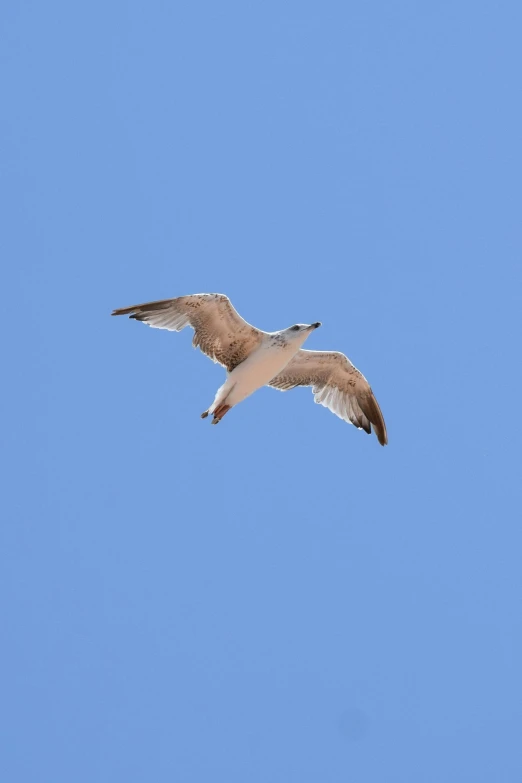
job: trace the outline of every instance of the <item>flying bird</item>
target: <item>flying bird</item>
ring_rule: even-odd
[[[277,332],[265,332],[247,323],[237,312],[226,295],[204,293],[151,302],[114,310],[112,315],[125,315],[156,328],[178,332],[190,325],[194,330],[193,345],[227,370],[227,380],[218,390],[211,406],[201,414],[202,418],[213,415],[212,425],[219,423],[229,410],[266,384],[283,392],[299,386],[311,386],[315,402],[325,406],[342,419],[369,433],[374,429],[380,444],[385,446],[388,441],[385,423],[379,405],[366,379],[342,353],[330,351],[311,351],[300,348],[308,337],[322,323],[296,324]]]

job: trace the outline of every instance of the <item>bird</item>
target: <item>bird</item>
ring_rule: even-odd
[[[145,303],[117,309],[112,312],[113,316],[127,315],[154,328],[179,331],[188,326],[194,329],[192,344],[227,370],[226,382],[218,389],[212,404],[201,414],[201,418],[212,416],[212,424],[218,424],[229,411],[264,385],[286,392],[299,386],[311,386],[315,402],[326,407],[340,418],[369,434],[374,430],[380,445],[388,444],[386,425],[378,403],[366,379],[344,354],[336,351],[305,350],[301,346],[322,323],[296,324],[280,331],[266,332],[251,325],[240,316],[226,295],[217,293],[201,293]]]

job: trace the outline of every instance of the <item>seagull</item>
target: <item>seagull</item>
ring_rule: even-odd
[[[112,316],[125,315],[159,329],[180,331],[187,326],[194,328],[193,345],[227,370],[227,380],[218,390],[211,406],[201,414],[202,418],[213,415],[212,425],[219,423],[230,409],[240,403],[258,389],[266,385],[284,392],[299,386],[311,386],[315,402],[326,407],[342,419],[369,433],[374,429],[379,442],[383,446],[388,443],[386,427],[380,408],[368,382],[343,353],[332,351],[314,351],[301,349],[302,344],[322,323],[296,324],[277,332],[266,332],[256,328],[244,320],[235,309],[226,295],[215,293],[202,293],[146,303],[114,310]]]

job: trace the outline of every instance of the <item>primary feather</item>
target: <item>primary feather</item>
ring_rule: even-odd
[[[286,391],[299,386],[311,386],[315,402],[326,407],[342,419],[370,433],[373,425],[378,439],[382,446],[388,443],[385,423],[380,408],[366,379],[342,353],[336,352],[313,351],[300,349],[281,372],[270,381],[269,385],[281,391]]]
[[[219,294],[197,294],[171,299],[161,300],[114,310],[112,315],[127,315],[131,318],[141,321],[155,328],[179,331],[190,325],[194,330],[193,345],[199,348],[215,362],[219,363],[230,372],[248,356],[260,344],[264,333],[246,322],[237,312],[226,295]]]

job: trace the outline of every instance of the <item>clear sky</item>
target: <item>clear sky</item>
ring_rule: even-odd
[[[522,5],[518,2],[133,2],[21,2],[4,2],[0,11],[2,339],[2,515],[0,551],[1,645],[0,778],[7,783],[209,783],[519,783],[522,778],[522,519],[521,464],[522,112],[520,100]],[[218,428],[199,418],[224,380],[224,370],[190,347],[191,335],[161,332],[109,314],[115,306],[203,291],[227,293],[244,318],[267,330],[321,320],[307,347],[343,350],[369,379],[386,418],[390,442],[386,448],[314,403],[309,388],[282,394],[265,388],[232,411]]]

